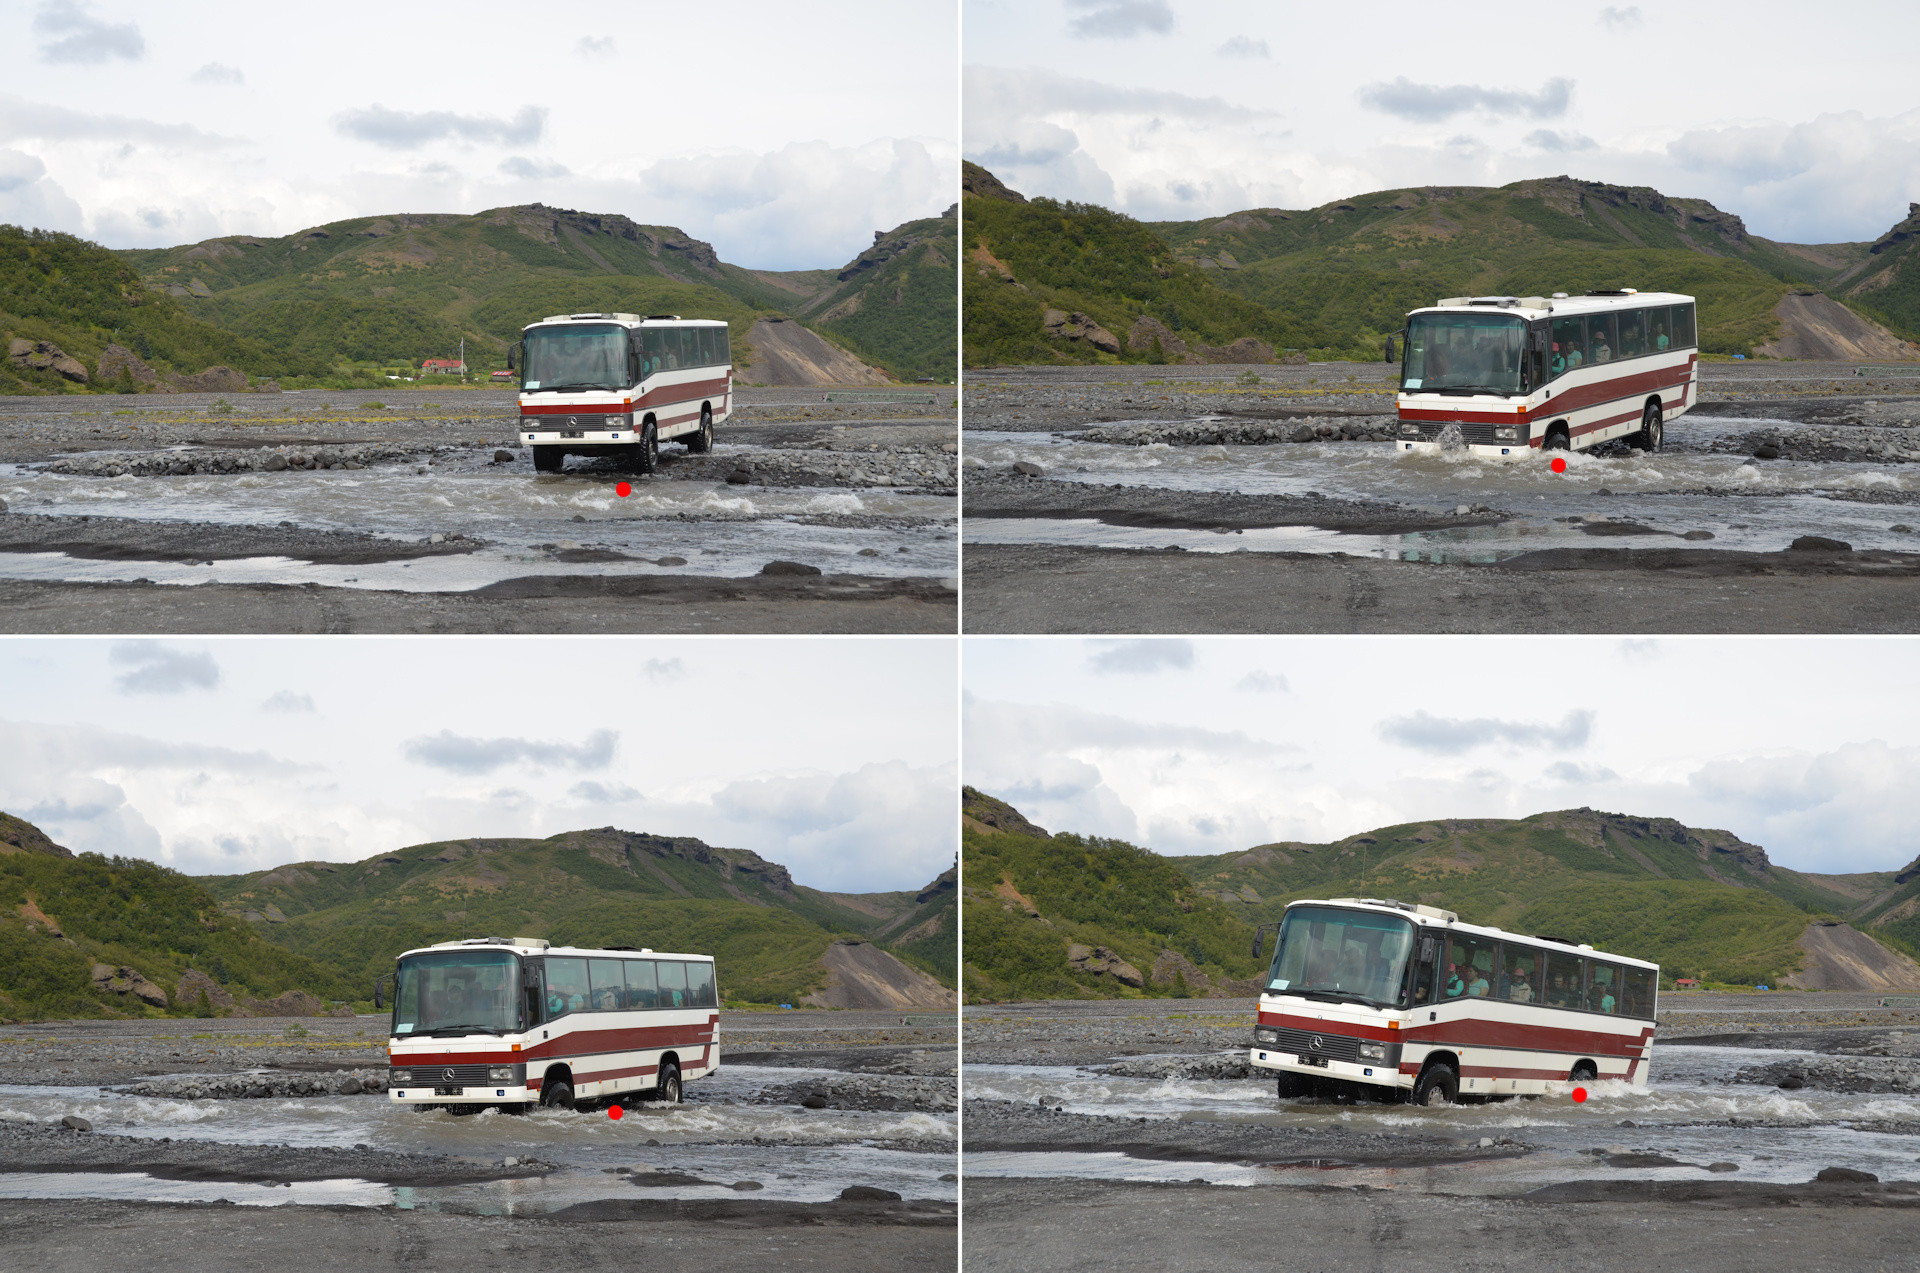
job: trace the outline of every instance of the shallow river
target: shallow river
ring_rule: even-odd
[[[1023,459],[1043,466],[1048,480],[1169,490],[1300,496],[1313,492],[1338,499],[1386,502],[1438,513],[1481,504],[1516,515],[1502,526],[1387,536],[1335,534],[1304,527],[1226,533],[1104,526],[1088,520],[969,519],[963,537],[970,543],[1057,543],[1123,547],[1181,546],[1193,551],[1245,550],[1331,552],[1413,560],[1488,560],[1549,547],[1711,547],[1773,551],[1808,533],[1838,538],[1860,548],[1920,550],[1920,534],[1890,529],[1897,524],[1920,525],[1920,510],[1898,502],[1920,496],[1920,464],[1758,461],[1707,450],[1708,444],[1780,421],[1685,419],[1670,427],[1666,449],[1652,456],[1622,451],[1566,453],[1567,470],[1556,475],[1539,454],[1512,461],[1452,453],[1408,453],[1389,443],[1331,442],[1253,446],[1129,446],[1078,441],[1074,434],[967,432],[965,455],[999,469]],[[1626,518],[1668,534],[1593,537],[1564,519],[1578,515],[1592,521]],[[1689,542],[1674,538],[1689,531],[1708,531],[1714,538]],[[1853,502],[1865,497],[1893,503]]]
[[[1478,1138],[1521,1141],[1535,1151],[1512,1159],[1418,1168],[1354,1167],[1330,1158],[1280,1166],[1252,1166],[1239,1162],[1162,1162],[1110,1153],[966,1153],[964,1172],[984,1176],[1082,1176],[1139,1181],[1204,1179],[1218,1184],[1331,1183],[1396,1186],[1455,1193],[1514,1193],[1549,1183],[1586,1178],[1699,1179],[1806,1182],[1821,1168],[1844,1165],[1890,1179],[1920,1179],[1920,1097],[1781,1090],[1726,1081],[1739,1067],[1808,1053],[1667,1045],[1656,1047],[1650,1089],[1642,1094],[1614,1080],[1592,1083],[1584,1104],[1564,1095],[1438,1108],[1276,1099],[1272,1080],[1148,1080],[1043,1066],[966,1066],[964,1096],[1031,1104],[1043,1097],[1068,1113],[1183,1121],[1431,1135],[1477,1142]],[[1611,1167],[1588,1150],[1661,1154],[1696,1167]],[[1730,1162],[1739,1170],[1722,1176],[1705,1170],[1707,1164]],[[1768,1126],[1735,1126],[1729,1120],[1763,1121]],[[1906,1132],[1880,1129],[1886,1123],[1906,1124]]]
[[[815,1202],[831,1200],[850,1185],[868,1185],[917,1199],[955,1200],[958,1185],[939,1178],[956,1170],[949,1154],[907,1152],[900,1142],[952,1142],[957,1120],[950,1114],[853,1112],[743,1103],[768,1086],[817,1078],[845,1081],[845,1074],[801,1069],[732,1066],[689,1085],[683,1105],[647,1104],[626,1108],[618,1121],[601,1112],[534,1111],[517,1117],[492,1110],[471,1117],[401,1108],[378,1096],[199,1101],[129,1096],[98,1088],[0,1086],[0,1120],[55,1122],[69,1113],[89,1118],[97,1134],[307,1147],[364,1145],[377,1150],[497,1162],[534,1157],[563,1167],[546,1177],[410,1189],[353,1179],[267,1184],[159,1180],[141,1173],[0,1173],[0,1198],[74,1197],[164,1201],[228,1200],[244,1204],[331,1203],[450,1209],[485,1214],[537,1213],[597,1198],[742,1198]],[[623,1167],[682,1173],[715,1183],[639,1187],[609,1169]],[[758,1181],[763,1188],[745,1193],[730,1187],[741,1180]]]

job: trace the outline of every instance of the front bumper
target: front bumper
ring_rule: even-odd
[[[437,1087],[430,1085],[388,1086],[389,1103],[425,1105],[538,1103],[539,1093],[523,1084],[495,1084],[490,1086],[444,1085]]]
[[[520,441],[530,445],[596,446],[605,445],[638,445],[639,435],[629,427],[613,430],[521,430]]]
[[[1494,458],[1520,459],[1535,453],[1538,449],[1523,441],[1492,444],[1467,444],[1461,449],[1474,456]],[[1441,453],[1446,450],[1440,442],[1401,438],[1397,438],[1394,444],[1395,448],[1404,452],[1425,453]]]
[[[1281,1051],[1273,1047],[1254,1045],[1249,1048],[1249,1062],[1253,1067],[1389,1087],[1410,1087],[1413,1079],[1400,1073],[1396,1048],[1389,1060],[1345,1061],[1320,1058],[1307,1059],[1298,1054]]]

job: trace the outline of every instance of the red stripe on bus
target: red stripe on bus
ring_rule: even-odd
[[[1376,1041],[1412,1043],[1458,1048],[1488,1047],[1518,1050],[1593,1055],[1627,1055],[1630,1048],[1636,1052],[1653,1033],[1653,1026],[1642,1024],[1637,1035],[1600,1030],[1491,1020],[1480,1018],[1426,1023],[1398,1030],[1364,1024],[1287,1015],[1260,1011],[1259,1024]]]
[[[624,403],[578,403],[557,405],[549,404],[521,404],[520,415],[608,414],[623,414],[630,408]]]

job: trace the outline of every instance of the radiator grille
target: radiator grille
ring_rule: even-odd
[[[1276,1041],[1270,1047],[1297,1055],[1318,1057],[1337,1061],[1358,1062],[1358,1039],[1354,1037],[1283,1027],[1271,1027],[1276,1035]]]
[[[412,1085],[457,1086],[475,1085],[484,1086],[489,1082],[488,1073],[491,1066],[484,1064],[404,1066],[394,1068],[408,1070],[412,1075]]]
[[[1452,427],[1459,430],[1463,442],[1468,445],[1497,445],[1494,435],[1495,424],[1490,422],[1424,421],[1403,422],[1401,436],[1411,440],[1438,441],[1443,430]],[[1407,423],[1416,424],[1420,431],[1417,439],[1404,432]],[[1520,439],[1524,441],[1527,429],[1523,424],[1519,429]],[[1515,445],[1520,444],[1513,440],[1507,440],[1504,445]]]

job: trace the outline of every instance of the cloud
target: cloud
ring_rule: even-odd
[[[462,115],[445,111],[411,112],[391,110],[377,103],[368,109],[345,112],[334,119],[335,127],[341,134],[390,149],[414,149],[436,140],[457,139],[470,142],[515,145],[527,145],[539,140],[545,128],[546,109],[527,105],[510,119],[478,115]]]
[[[595,59],[604,59],[612,56],[617,50],[617,43],[614,37],[608,36],[597,37],[587,36],[576,41],[575,50],[583,56]]]
[[[1423,709],[1408,716],[1389,719],[1379,726],[1379,734],[1389,741],[1431,754],[1453,755],[1496,742],[1515,747],[1544,747],[1565,751],[1587,744],[1597,713],[1584,709],[1569,711],[1558,725],[1507,721],[1489,718],[1463,720],[1434,717]]]
[[[568,788],[568,796],[583,803],[598,804],[638,802],[643,799],[642,793],[624,784],[604,784],[593,781],[583,781]]]
[[[1643,25],[1642,13],[1638,6],[1606,6],[1599,11],[1598,20],[1600,25],[1612,31],[1621,32],[1637,29]]]
[[[816,888],[870,892],[884,879],[897,889],[923,885],[949,863],[958,846],[956,807],[957,772],[953,765],[918,767],[899,761],[868,763],[853,771],[838,774],[806,773],[743,778],[728,783],[713,796],[711,810],[724,820],[716,832],[728,842],[748,844],[764,856],[784,864]],[[920,878],[902,878],[905,871],[914,871]]]
[[[652,681],[663,682],[678,680],[684,675],[682,660],[677,657],[663,660],[650,658],[642,666],[643,673]]]
[[[481,739],[458,736],[444,729],[438,735],[414,738],[403,745],[403,753],[412,761],[457,773],[481,775],[513,764],[545,768],[598,769],[611,762],[619,736],[615,730],[597,730],[580,744],[512,738]]]
[[[1847,744],[1822,753],[1795,752],[1711,761],[1695,770],[1674,791],[1675,815],[1695,826],[1719,825],[1767,848],[1772,859],[1800,870],[1850,872],[1899,869],[1916,858],[1913,828],[1920,820],[1920,748],[1895,746],[1874,740]]]
[[[210,653],[183,651],[158,642],[127,641],[114,644],[110,654],[110,662],[130,669],[116,678],[114,684],[123,693],[171,694],[191,689],[215,690],[221,681],[219,669]]]
[[[1098,673],[1147,674],[1169,669],[1190,669],[1194,661],[1194,647],[1192,642],[1184,639],[1139,639],[1094,643],[1105,647],[1089,658],[1089,666]]]
[[[1546,767],[1543,771],[1544,776],[1553,781],[1568,784],[1590,784],[1619,781],[1619,775],[1611,769],[1600,765],[1581,765],[1571,762],[1561,761]]]
[[[1271,59],[1271,52],[1267,40],[1257,39],[1244,35],[1236,35],[1223,43],[1216,51],[1218,56],[1254,59]]]
[[[1069,7],[1086,11],[1084,15],[1069,22],[1068,29],[1074,35],[1083,38],[1128,38],[1146,33],[1165,34],[1172,29],[1174,17],[1168,0],[1067,0]]]
[[[1662,643],[1656,639],[1646,638],[1626,638],[1616,642],[1616,654],[1624,661],[1632,663],[1653,663],[1662,658],[1665,652]]]
[[[550,180],[570,175],[570,169],[558,162],[540,161],[520,156],[510,156],[498,165],[499,171],[508,176],[528,180]]]
[[[32,23],[33,31],[44,37],[58,37],[41,44],[39,52],[42,60],[52,63],[97,64],[116,57],[135,61],[144,55],[144,41],[137,26],[131,23],[111,25],[91,15],[87,7],[72,0],[49,0],[41,6]]]
[[[100,141],[120,147],[131,141],[175,149],[205,149],[229,145],[236,139],[207,133],[188,125],[158,123],[151,120],[115,115],[98,115],[0,94],[0,142],[31,140],[52,141]]]
[[[1512,90],[1466,85],[1445,86],[1418,84],[1401,76],[1389,84],[1371,84],[1360,89],[1357,94],[1363,106],[1410,120],[1436,122],[1467,112],[1478,111],[1497,116],[1517,115],[1532,118],[1552,118],[1566,113],[1574,85],[1571,79],[1555,78],[1547,81],[1537,93],[1529,94]]]
[[[269,712],[292,714],[312,714],[317,711],[311,695],[284,690],[276,692],[261,704],[261,710]]]
[[[202,66],[189,77],[189,82],[202,85],[215,86],[237,86],[245,84],[245,75],[237,68],[219,63],[210,62]]]
[[[1235,689],[1244,693],[1284,693],[1289,692],[1290,687],[1287,679],[1284,675],[1263,670],[1253,670],[1242,677],[1235,685]]]
[[[1529,132],[1523,139],[1524,144],[1550,152],[1567,153],[1594,149],[1597,144],[1591,138],[1579,133],[1563,133],[1545,129]]]

